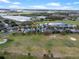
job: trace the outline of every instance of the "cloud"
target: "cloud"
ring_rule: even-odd
[[[40,5],[36,6],[38,5],[34,6],[36,5],[28,7],[30,9],[48,9],[61,10],[66,10],[75,9],[71,6],[50,6]]]
[[[8,0],[0,0],[0,2],[9,3],[11,2]]]
[[[28,8],[33,9],[53,9],[53,7],[56,8],[57,6],[57,9],[60,5],[61,7],[61,4],[57,2],[52,2],[54,3],[48,3],[44,5],[33,5]]]
[[[74,6],[75,5],[71,5],[74,3],[67,3],[63,4],[58,2],[54,2],[41,5],[40,4],[38,5],[33,5],[27,6],[23,6],[19,5],[22,3],[18,2],[13,2],[15,3],[10,3],[13,5],[8,6],[9,8],[22,9],[48,9],[61,10],[78,10],[79,8]],[[78,3],[78,2],[77,1],[77,3]],[[75,4],[76,4],[76,3],[75,2]]]
[[[69,3],[66,4],[68,5],[57,2],[51,2],[53,3],[49,3],[45,6],[47,6],[47,8],[51,9],[62,10],[66,10],[73,9],[72,6],[68,6],[71,4]]]
[[[11,5],[7,7],[10,8],[17,9],[21,9],[24,8],[18,5]]]
[[[53,3],[49,3],[46,5],[51,6],[61,6],[61,4],[57,2],[51,2]]]
[[[54,7],[54,9],[59,10],[59,9],[62,10],[67,10],[74,9],[70,6],[60,6],[58,7]]]
[[[66,3],[66,5],[75,5],[79,4],[79,2],[74,2],[70,3]]]
[[[47,7],[42,5],[32,5],[34,6],[30,6],[29,8],[38,9],[47,9]]]
[[[19,2],[15,2],[12,4],[18,5],[22,3]]]
[[[79,4],[79,2],[75,2],[72,4]]]
[[[70,5],[66,5],[65,3],[65,5],[58,3],[47,3],[49,4],[41,5],[34,5],[33,7],[33,5],[27,8],[34,9],[47,9],[60,10],[75,10],[79,9],[79,8],[76,7],[69,4]]]

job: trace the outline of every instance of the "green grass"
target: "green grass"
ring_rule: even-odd
[[[54,21],[49,21],[37,22],[37,24],[41,24],[53,22],[63,22],[69,24],[74,24],[79,25],[79,21],[77,20],[78,21],[66,20],[58,20]]]
[[[0,47],[0,49],[2,49],[6,48],[11,45],[14,41],[12,40],[9,41],[4,44],[1,44]]]
[[[6,59],[13,59],[15,58],[14,57],[16,58],[14,59],[37,59],[36,57],[30,56],[23,56],[21,55],[16,57],[15,56],[12,58],[13,57],[10,57],[6,56]]]
[[[42,50],[47,50],[45,51],[49,50],[54,51],[53,49],[57,49],[57,52],[58,50],[61,54],[66,55],[70,55],[71,54],[75,56],[78,55],[79,57],[79,52],[78,54],[79,50],[79,34],[72,34],[66,35],[54,34],[55,35],[58,37],[54,38],[53,37],[53,33],[52,35],[44,36],[46,35],[34,34],[27,35],[29,34],[23,35],[21,35],[21,34],[13,36],[12,34],[11,34],[6,37],[10,39],[13,41],[10,41],[3,45],[0,45],[0,50],[13,51],[17,51],[17,52],[21,51],[23,53],[32,52],[32,53],[36,53],[36,54],[37,55],[38,55],[40,50],[40,54],[41,52],[43,54],[44,51]],[[74,37],[78,40],[76,41],[74,41],[70,40],[69,36],[70,37]],[[71,52],[73,53],[68,53]],[[37,54],[36,52],[38,52]]]

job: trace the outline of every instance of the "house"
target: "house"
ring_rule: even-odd
[[[66,30],[75,29],[76,25],[68,24],[60,22],[56,22],[54,23],[50,23],[40,24],[41,28],[40,31],[41,29],[43,33],[45,31],[58,32],[62,32]]]
[[[54,23],[48,23],[48,25],[53,26],[64,27],[68,28],[71,27],[76,27],[76,25],[68,24],[61,22],[56,22]]]
[[[70,29],[71,32],[75,33],[79,33],[79,30],[77,29]]]

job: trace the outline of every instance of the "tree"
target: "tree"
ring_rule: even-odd
[[[30,19],[33,21],[38,21],[37,16],[34,16]]]
[[[5,19],[4,22],[8,24],[10,23],[10,20],[9,19]]]
[[[0,59],[5,59],[5,57],[4,56],[0,56]]]
[[[50,59],[48,55],[46,54],[44,54],[43,57],[43,59]]]
[[[15,21],[11,21],[10,23],[12,27],[17,26],[18,26]]]

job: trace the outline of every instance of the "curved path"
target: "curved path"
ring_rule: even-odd
[[[0,46],[2,44],[4,44],[9,40],[7,39],[2,39],[4,40],[0,42]]]
[[[2,41],[0,41],[0,45],[3,44],[4,44],[9,40],[7,39],[2,39]],[[1,37],[3,37],[9,34],[8,32],[6,33],[4,33],[0,34]]]

